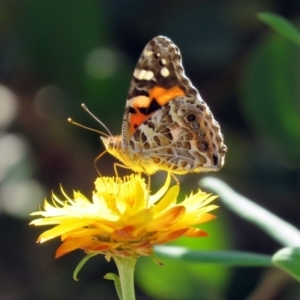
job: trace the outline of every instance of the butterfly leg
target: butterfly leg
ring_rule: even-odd
[[[179,181],[176,176],[172,173],[171,174],[171,175],[176,182],[177,185],[179,185]]]
[[[148,173],[147,175],[148,177],[148,182],[147,186],[148,192],[148,198],[150,196],[150,192],[151,182],[151,177]]]
[[[102,177],[102,176],[99,170],[98,169],[96,164],[99,159],[100,161],[100,158],[108,151],[105,151],[101,153],[95,158],[94,162],[94,166],[99,176]]]
[[[131,169],[131,168],[123,164],[118,163],[114,163],[114,171],[116,176],[119,177],[117,169],[117,167],[125,169]]]

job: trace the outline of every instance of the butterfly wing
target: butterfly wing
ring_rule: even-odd
[[[202,103],[202,100],[197,90],[185,75],[181,60],[181,56],[180,51],[176,45],[167,37],[159,36],[154,38],[147,44],[142,53],[135,68],[128,95],[123,119],[122,130],[122,137],[123,147],[127,148],[131,137],[140,125],[144,123],[152,114],[173,99],[180,96],[193,97]]]
[[[206,104],[200,102],[196,99],[192,97],[181,96],[176,98],[164,105],[139,126],[130,140],[131,152],[141,153],[140,158],[146,162],[150,158],[157,167],[157,169],[170,171],[177,174],[182,174],[190,172],[215,171],[220,169],[224,164],[225,153],[227,149],[224,143],[219,124],[214,119]]]

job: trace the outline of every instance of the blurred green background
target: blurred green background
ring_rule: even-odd
[[[104,274],[115,270],[113,262],[108,263],[100,256],[90,260],[79,275],[80,282],[73,281],[72,272],[83,255],[80,250],[54,261],[54,252],[59,244],[59,240],[37,245],[35,241],[44,228],[29,227],[29,213],[37,210],[45,197],[49,199],[52,189],[59,195],[60,183],[70,195],[75,188],[90,197],[96,175],[93,163],[95,157],[104,150],[98,135],[67,123],[68,116],[87,126],[103,130],[80,106],[83,101],[108,127],[115,135],[120,133],[125,100],[134,67],[143,48],[150,39],[158,35],[167,35],[181,48],[186,72],[221,124],[228,150],[225,167],[219,172],[211,175],[221,178],[238,191],[299,228],[300,222],[300,49],[271,30],[256,17],[258,12],[267,11],[281,14],[296,24],[300,13],[300,1],[284,0],[155,1],[87,0],[67,1],[27,0],[27,1],[0,1],[0,231],[0,299],[10,300],[59,299],[117,299],[112,282],[103,280]],[[206,299],[210,300],[269,299],[300,299],[299,284],[278,271],[250,268],[229,269],[211,265],[194,265],[165,261],[163,268],[148,258],[143,258],[138,264],[136,275],[138,299]],[[264,233],[220,206],[216,213],[218,218],[202,227],[210,233],[210,238],[182,240],[176,243],[194,249],[217,250],[239,250],[271,254],[281,247]],[[198,181],[206,174],[192,174],[180,177],[183,195],[197,189]],[[104,175],[113,175],[113,158],[107,155],[98,162],[98,166]],[[166,176],[162,173],[153,177],[154,187]]]

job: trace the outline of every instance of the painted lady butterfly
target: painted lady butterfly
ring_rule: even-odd
[[[224,164],[224,160],[227,149],[224,143],[219,124],[214,118],[208,106],[201,98],[200,94],[185,75],[181,60],[180,50],[168,37],[159,36],[154,38],[147,44],[140,57],[135,69],[128,94],[123,120],[121,135],[101,138],[107,151],[118,159],[127,167],[136,172],[141,172],[150,175],[160,170],[164,170],[176,174],[182,174],[194,172],[218,171]]]

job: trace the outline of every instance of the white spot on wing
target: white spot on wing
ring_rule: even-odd
[[[146,50],[144,53],[144,56],[147,57],[151,56],[153,53],[154,52],[150,50]]]
[[[139,80],[143,79],[144,74],[145,76],[146,70],[142,70],[136,69],[134,70],[134,74],[133,74],[135,78],[139,79]]]
[[[163,67],[160,72],[163,77],[165,77],[169,76],[170,72],[169,71],[166,67]]]
[[[145,80],[149,81],[151,80],[155,81],[154,74],[153,72],[149,70],[149,71],[137,69],[135,69],[134,72],[134,77],[140,80]]]
[[[161,64],[165,65],[167,63],[166,59],[162,58],[161,60]]]
[[[152,79],[154,77],[154,73],[151,71],[146,71],[145,75],[143,77],[144,80],[148,80],[148,81]]]

